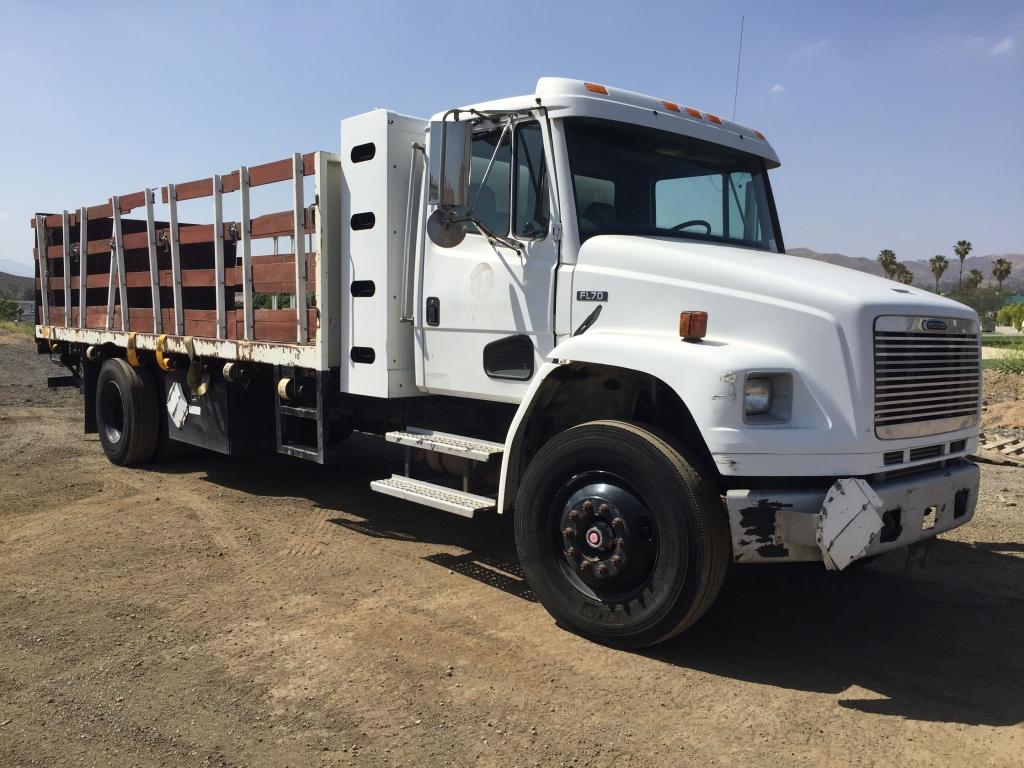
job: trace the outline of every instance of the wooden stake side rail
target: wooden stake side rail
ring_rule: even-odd
[[[110,332],[118,331],[306,345],[316,340],[321,318],[319,305],[307,308],[308,295],[320,296],[318,280],[320,229],[317,207],[303,205],[303,178],[315,174],[321,162],[337,162],[327,153],[296,154],[290,158],[203,179],[160,187],[161,200],[170,208],[168,221],[154,220],[152,190],[112,197],[107,203],[56,214],[39,214],[33,219],[36,271],[36,320],[47,339],[60,336],[45,329],[59,327]],[[291,180],[295,205],[293,209],[249,217],[249,188]],[[177,202],[212,197],[212,224],[177,222]],[[225,220],[223,194],[240,191],[240,221]],[[252,255],[252,240],[274,239],[274,255]],[[123,218],[136,209],[143,209],[146,219]],[[286,236],[283,252],[278,254],[278,239]],[[276,297],[288,295],[281,309]]]

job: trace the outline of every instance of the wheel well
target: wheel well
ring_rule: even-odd
[[[718,474],[709,450],[689,410],[676,392],[657,377],[639,371],[613,366],[584,363],[569,363],[552,372],[541,385],[533,399],[528,413],[510,450],[504,498],[506,510],[512,508],[522,474],[532,458],[547,440],[559,433],[576,425],[599,419],[614,419],[644,423],[665,434],[680,446],[685,448],[709,471],[705,476],[718,481]]]

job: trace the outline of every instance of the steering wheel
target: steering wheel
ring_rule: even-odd
[[[670,228],[671,231],[676,231],[684,229],[688,227],[697,225],[705,227],[707,236],[711,234],[712,228],[708,221],[699,219],[687,221],[676,225]]]

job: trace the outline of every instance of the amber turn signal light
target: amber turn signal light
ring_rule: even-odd
[[[585,82],[584,85],[587,91],[604,95],[608,94],[607,88],[603,85],[589,82]]]
[[[707,331],[708,313],[704,311],[685,311],[680,313],[679,326],[679,334],[682,339],[689,341],[698,341],[705,337]]]

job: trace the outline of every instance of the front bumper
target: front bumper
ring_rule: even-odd
[[[852,553],[850,560],[874,555],[930,538],[968,522],[975,513],[981,474],[976,465],[966,460],[953,460],[944,467],[875,482],[840,480],[829,489],[734,490],[727,493],[726,502],[732,536],[733,558],[737,562],[825,561],[829,567],[843,568],[846,563],[830,556],[833,537],[826,522],[832,508],[832,530],[843,530],[844,526],[835,527],[836,516],[847,512],[835,508],[836,496],[844,496],[842,488],[856,483],[853,490],[870,486],[861,509],[850,512],[851,518],[860,510],[870,525],[851,525],[844,534],[847,538],[861,536],[859,543],[844,542],[844,548]]]

